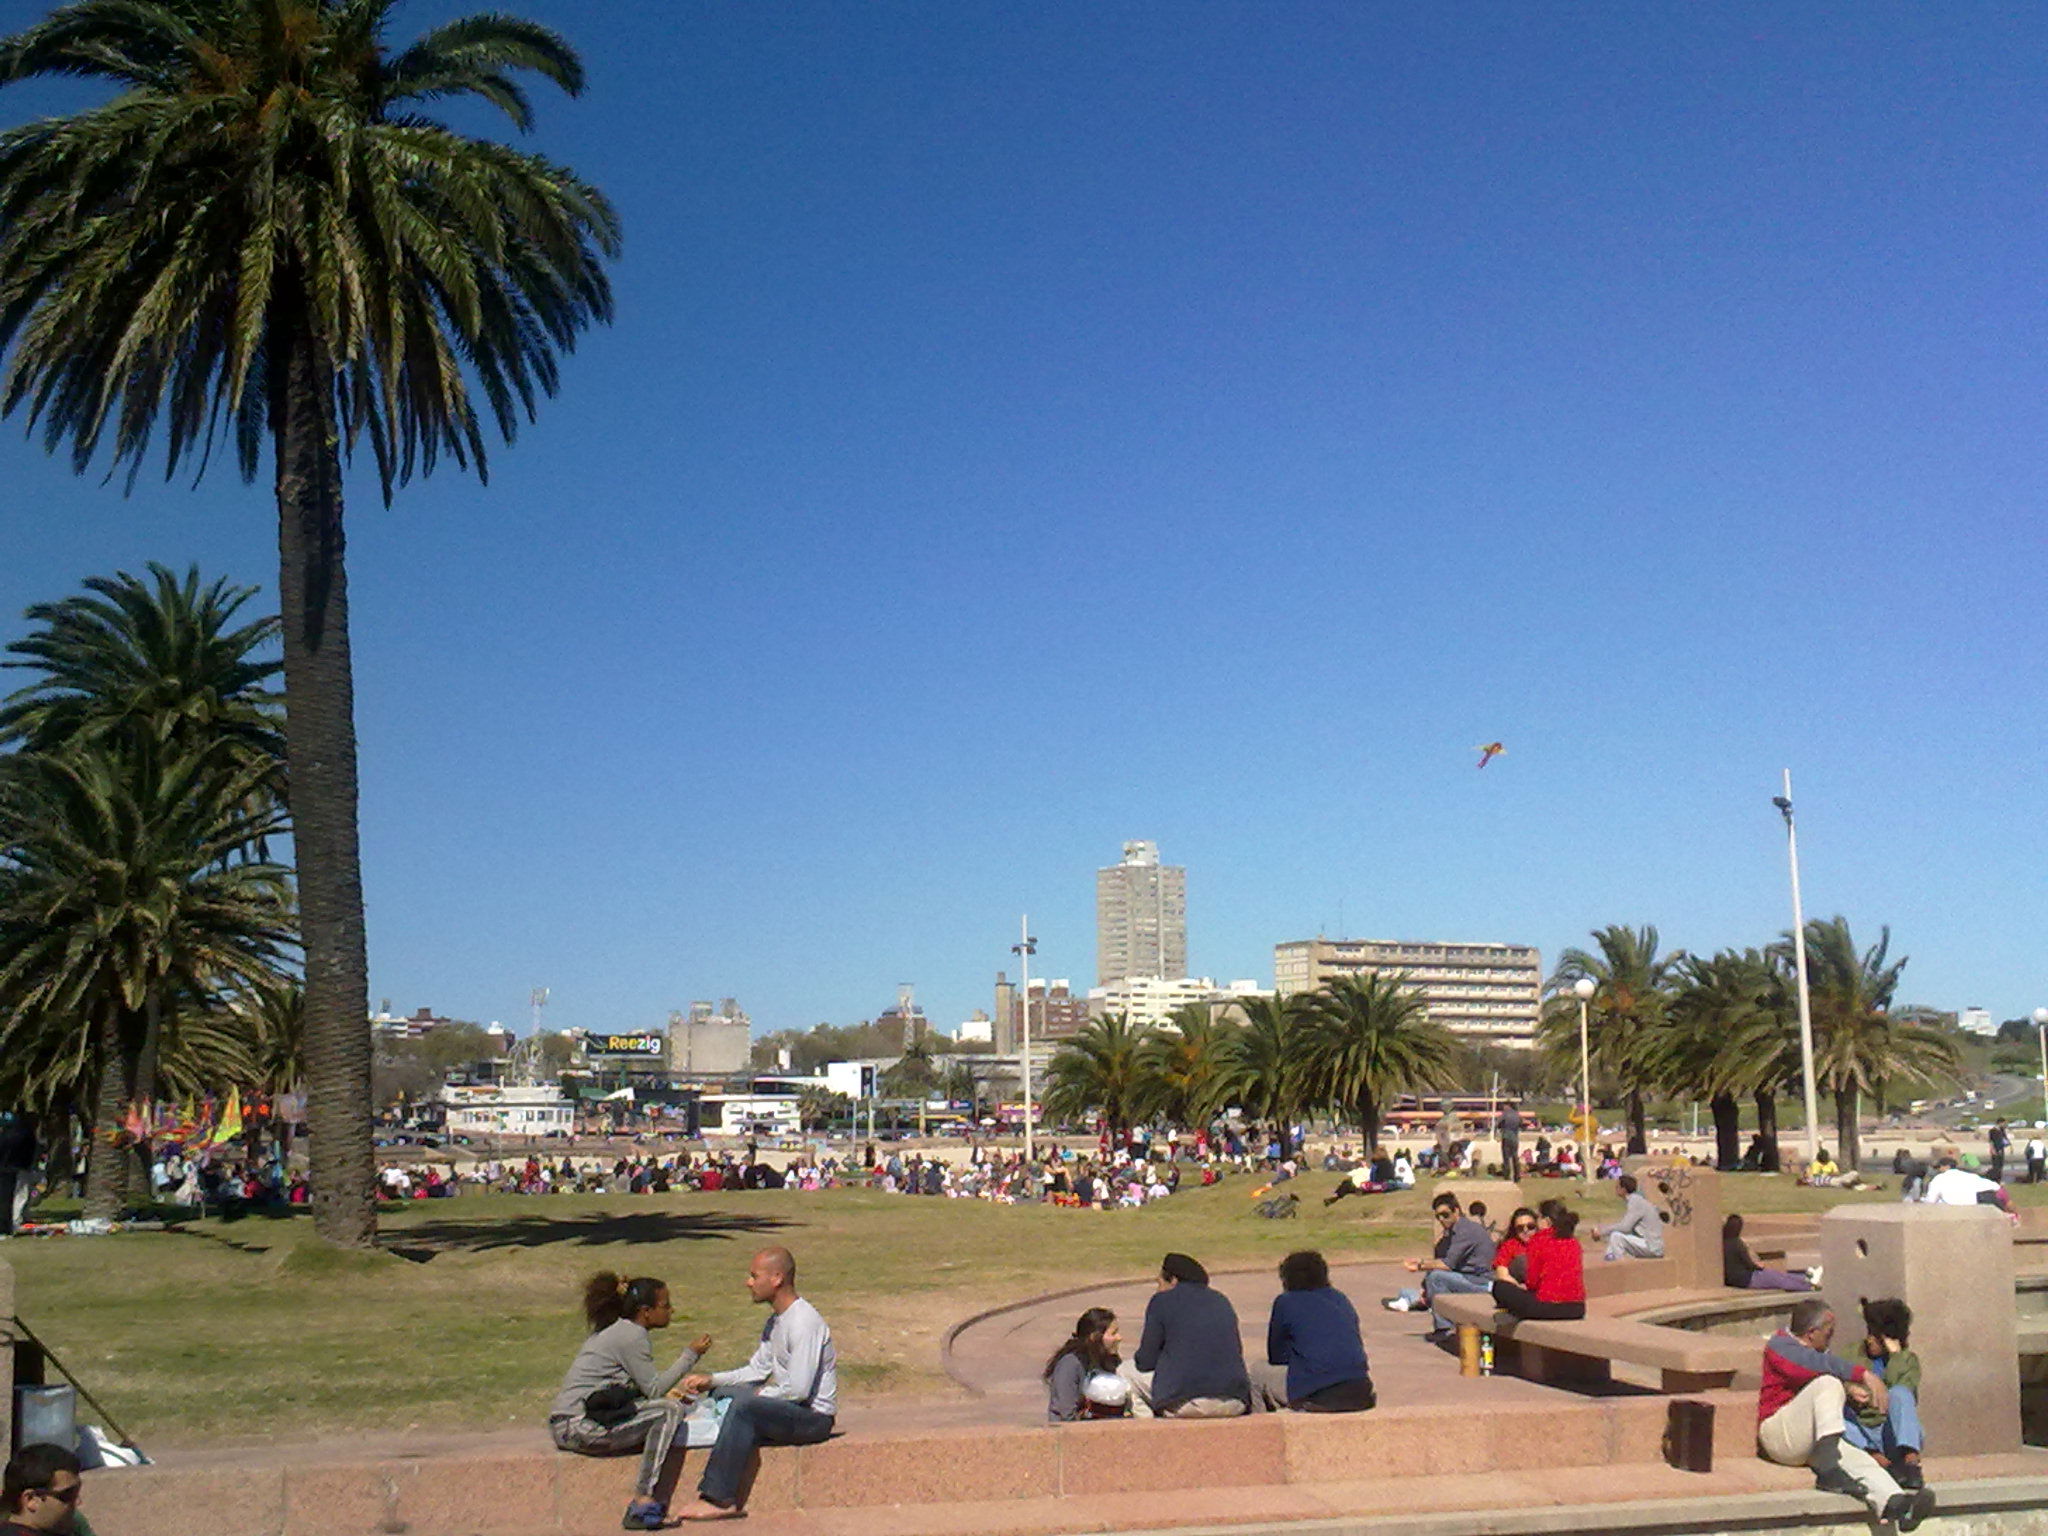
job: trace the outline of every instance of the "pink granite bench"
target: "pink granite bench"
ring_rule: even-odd
[[[1525,1406],[1386,1407],[1358,1415],[1263,1414],[1235,1421],[1137,1421],[844,1437],[820,1446],[765,1451],[748,1505],[757,1514],[971,1504],[985,1508],[1038,1498],[1164,1495],[1198,1489],[1275,1489],[1363,1474],[1384,1480],[1659,1462],[1668,1406],[1663,1398],[1562,1400],[1533,1413]],[[490,1454],[234,1466],[158,1466],[87,1474],[86,1506],[99,1536],[378,1536],[594,1536],[615,1531],[632,1479],[633,1460],[521,1451]],[[1717,1413],[1717,1455],[1751,1455],[1753,1399],[1743,1397]]]

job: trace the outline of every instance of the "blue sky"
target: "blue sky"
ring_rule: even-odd
[[[736,994],[762,1029],[871,1017],[905,980],[946,1026],[982,1006],[1027,910],[1051,974],[1093,980],[1093,869],[1139,837],[1188,867],[1192,968],[1270,980],[1273,942],[1316,935],[1510,939],[1555,952],[1607,922],[1657,923],[1668,946],[1763,943],[1789,925],[1778,772],[1795,772],[1808,906],[1910,955],[1904,998],[2010,1016],[2048,1001],[2044,515],[2048,14],[2035,7],[643,4],[525,3],[584,50],[592,89],[575,103],[544,95],[534,146],[606,187],[626,220],[617,324],[586,339],[538,423],[496,457],[489,488],[444,472],[385,509],[358,475],[349,514],[373,999],[513,1022],[546,983],[551,1025],[649,1026],[692,998]],[[261,486],[78,480],[10,424],[0,431],[0,637],[86,575],[160,559],[275,587],[274,513]],[[20,86],[0,94],[0,123],[62,107],[78,93]],[[400,9],[408,29],[469,8],[422,2]],[[7,31],[41,7],[0,0]]]

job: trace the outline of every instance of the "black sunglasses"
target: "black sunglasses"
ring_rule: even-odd
[[[61,1490],[46,1487],[27,1490],[59,1501],[68,1505],[76,1505],[82,1492],[82,1482]]]

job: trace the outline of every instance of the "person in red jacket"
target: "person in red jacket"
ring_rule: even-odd
[[[1880,1523],[1895,1523],[1901,1533],[1913,1531],[1934,1509],[1934,1493],[1924,1488],[1908,1493],[1867,1452],[1843,1439],[1845,1405],[1851,1401],[1884,1411],[1888,1393],[1882,1377],[1866,1363],[1854,1365],[1828,1352],[1837,1323],[1833,1311],[1819,1298],[1807,1298],[1795,1304],[1786,1327],[1773,1335],[1765,1347],[1759,1405],[1758,1447],[1763,1457],[1786,1466],[1811,1466],[1822,1491],[1840,1492],[1862,1499]]]
[[[1583,1320],[1586,1296],[1583,1273],[1583,1252],[1576,1238],[1577,1215],[1556,1198],[1540,1202],[1538,1229],[1528,1241],[1523,1284],[1496,1277],[1493,1287],[1495,1305],[1513,1316],[1533,1320]]]

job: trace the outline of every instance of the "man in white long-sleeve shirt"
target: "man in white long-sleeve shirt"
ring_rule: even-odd
[[[741,1483],[758,1444],[816,1444],[830,1437],[836,1411],[836,1357],[829,1328],[815,1307],[797,1294],[795,1261],[786,1247],[768,1247],[753,1255],[745,1286],[754,1301],[770,1306],[772,1315],[748,1364],[731,1370],[684,1377],[685,1391],[713,1390],[730,1401],[700,1482],[698,1500],[679,1514],[684,1520],[718,1520],[741,1515]]]

